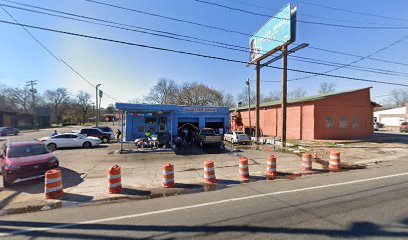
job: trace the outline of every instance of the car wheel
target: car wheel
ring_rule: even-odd
[[[2,175],[3,181],[3,187],[6,188],[11,186],[11,183],[5,180],[7,179],[5,178],[4,174],[2,174],[3,176]]]
[[[109,139],[105,137],[103,137],[102,140],[103,143],[108,143],[109,141]]]
[[[51,151],[55,151],[57,149],[57,145],[54,143],[49,143],[47,146],[47,148]]]
[[[14,134],[15,136],[18,135],[18,132],[15,132]]]
[[[92,146],[92,144],[91,143],[87,141],[88,142],[84,142],[83,144],[83,148],[91,148]]]

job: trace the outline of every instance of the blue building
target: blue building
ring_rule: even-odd
[[[192,106],[165,105],[163,104],[138,104],[116,103],[116,108],[123,112],[126,117],[126,141],[132,141],[136,138],[144,136],[146,131],[150,131],[151,133],[168,132],[174,137],[180,134],[182,128],[187,128],[191,131],[195,131],[203,127],[214,128],[217,132],[219,128],[223,128],[224,132],[229,129],[229,109],[226,107],[214,107]]]

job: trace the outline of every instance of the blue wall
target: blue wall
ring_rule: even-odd
[[[229,127],[229,109],[226,107],[212,107],[190,106],[164,105],[134,104],[116,103],[116,108],[127,112],[126,119],[126,141],[133,141],[136,137],[144,136],[144,132],[139,132],[139,127],[144,126],[146,131],[151,127],[155,127],[155,133],[157,133],[159,129],[159,118],[166,118],[166,131],[170,133],[171,129],[173,137],[177,135],[178,131],[178,123],[186,121],[187,122],[198,121],[199,128],[204,128],[207,121],[208,122],[221,122],[224,126],[224,133]],[[143,114],[145,113],[156,113],[156,116],[151,116],[156,118],[156,124],[151,124],[145,123],[145,116],[135,116],[132,114]],[[173,126],[171,127],[171,121]],[[171,119],[171,114],[172,116],[172,122]]]

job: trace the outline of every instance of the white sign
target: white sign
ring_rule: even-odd
[[[186,107],[182,110],[185,112],[215,112],[218,110],[215,108],[206,108],[190,107]]]

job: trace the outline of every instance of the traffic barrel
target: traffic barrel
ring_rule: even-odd
[[[240,179],[246,181],[244,180],[249,180],[249,174],[248,159],[244,157],[240,157],[242,158],[239,158],[239,171]]]
[[[204,163],[204,181],[205,183],[209,183],[211,184],[216,182],[215,170],[214,163],[214,162],[210,160],[206,160]]]
[[[329,168],[331,170],[337,170],[341,169],[340,154],[340,152],[335,150],[331,150],[333,151],[330,151]]]
[[[45,174],[45,186],[44,190],[45,194],[45,199],[54,199],[59,197],[63,195],[63,189],[61,171],[60,169],[51,169],[53,170],[48,170]]]
[[[175,184],[174,179],[174,165],[168,163],[163,165],[163,179],[162,184],[164,188],[169,188],[174,187]]]
[[[272,155],[268,157],[267,162],[267,174],[266,172],[267,177],[273,176],[277,176],[278,175],[276,169],[276,157],[273,155]]]
[[[312,154],[308,153],[303,153],[302,158],[302,170],[307,171],[311,171],[312,169]]]
[[[123,188],[122,189],[121,176],[121,167],[117,165],[116,165],[109,169],[108,170],[108,181],[109,185],[108,188],[108,192],[111,194],[116,194],[122,192]]]

